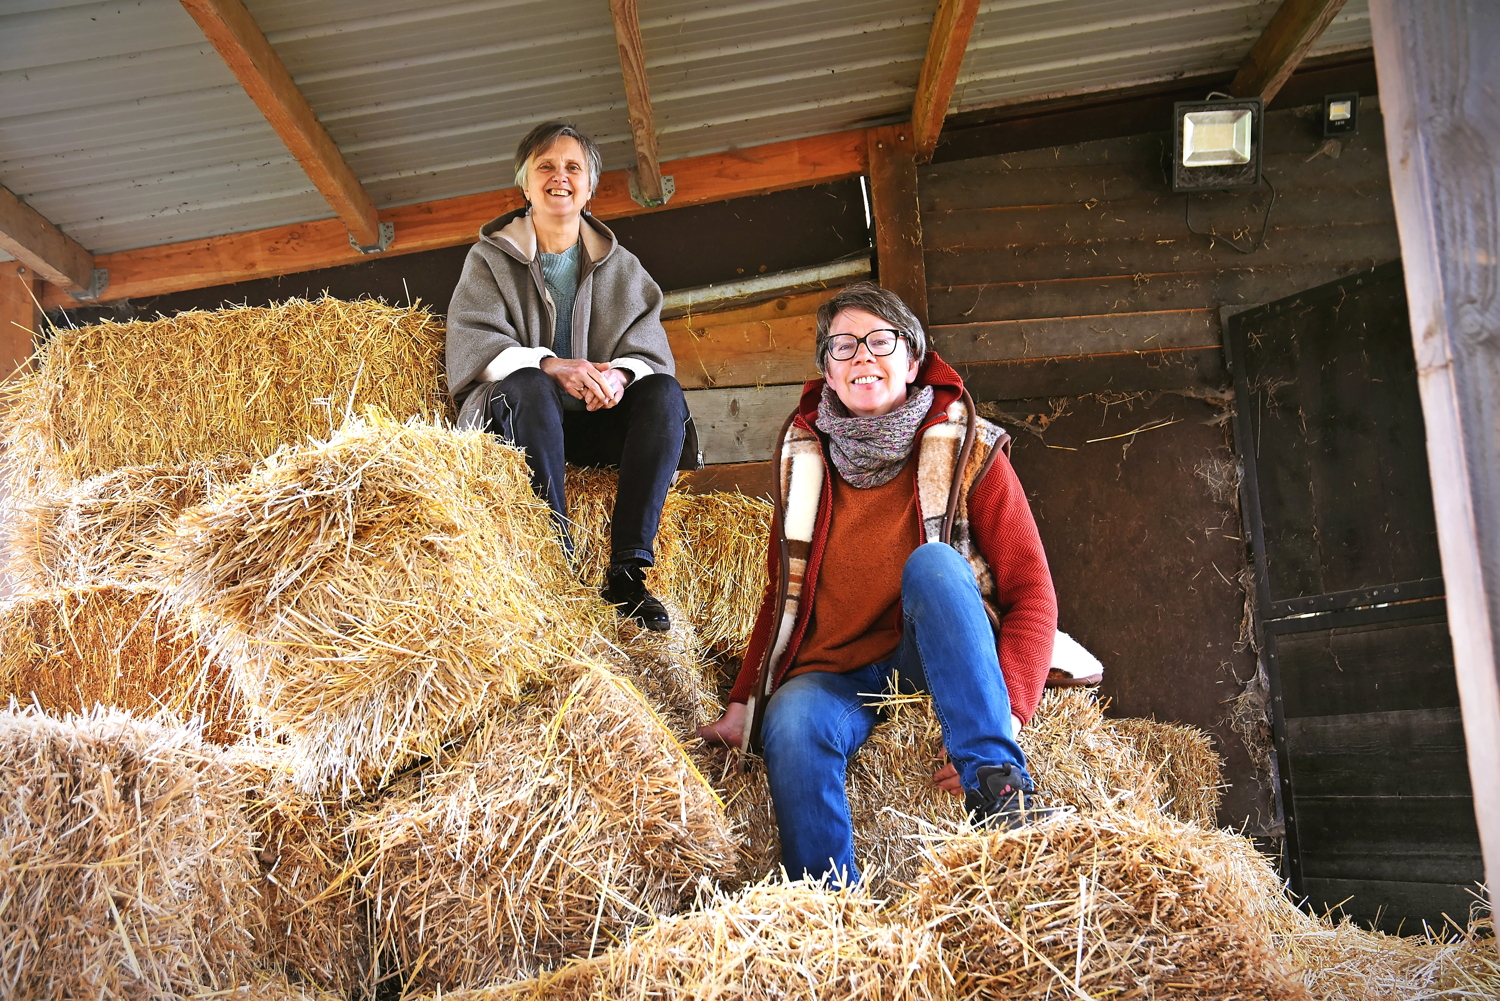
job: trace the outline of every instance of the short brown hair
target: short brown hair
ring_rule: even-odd
[[[602,154],[592,139],[571,123],[563,121],[549,121],[536,126],[521,140],[516,152],[514,167],[514,175],[517,186],[524,192],[526,186],[529,160],[535,154],[549,150],[560,138],[569,137],[575,139],[582,148],[588,164],[590,176],[590,194],[596,192],[602,171]]]
[[[900,297],[893,292],[868,281],[863,281],[842,288],[820,307],[817,314],[815,360],[819,373],[825,372],[829,345],[831,324],[838,314],[847,309],[858,309],[876,316],[890,324],[906,338],[910,355],[919,366],[924,361],[927,349],[925,334],[919,321]]]

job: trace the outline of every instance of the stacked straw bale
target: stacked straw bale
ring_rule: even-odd
[[[1441,933],[1396,937],[1364,929],[1345,920],[1335,926],[1288,906],[1287,919],[1279,934],[1282,947],[1303,982],[1315,996],[1326,1001],[1411,1001],[1418,998],[1487,999],[1500,998],[1500,960],[1491,918],[1468,922],[1464,928],[1439,929]]]
[[[482,432],[456,432],[420,423],[399,425],[374,415],[351,422],[328,442],[282,450],[243,479],[182,516],[162,560],[175,606],[190,618],[212,652],[227,664],[253,716],[271,737],[291,744],[293,779],[305,795],[346,797],[366,793],[476,725],[489,705],[515,700],[527,684],[604,642],[597,626],[608,606],[575,579],[553,535],[548,508],[532,495],[522,454]]]
[[[103,585],[41,592],[0,602],[0,699],[11,697],[56,714],[87,711],[98,705],[124,708],[146,716],[165,709],[181,717],[200,717],[204,722],[204,736],[215,743],[230,744],[245,733],[246,721],[236,692],[178,616],[166,609],[161,591],[146,585]]]
[[[965,822],[962,799],[937,788],[931,778],[944,762],[941,730],[927,696],[892,696],[885,704],[886,718],[849,765],[847,788],[854,825],[856,858],[875,895],[888,893],[914,880],[921,858],[922,839],[935,832],[955,830]],[[1035,715],[1019,736],[1030,770],[1047,803],[1093,813],[1125,803],[1148,808],[1158,806],[1162,794],[1152,772],[1134,746],[1117,733],[1088,689],[1047,690]],[[706,774],[712,775],[738,830],[742,831],[740,881],[754,882],[778,870],[780,850],[762,764],[752,761],[748,770],[721,763],[707,750],[698,753]]]
[[[171,534],[173,521],[184,510],[201,502],[215,488],[243,477],[250,467],[243,461],[196,463],[170,467],[130,466],[92,477],[58,494],[26,499],[10,520],[10,559],[6,571],[32,589],[117,583],[137,583],[150,580],[163,540]]]
[[[608,948],[630,928],[690,904],[700,883],[726,874],[735,852],[722,806],[679,745],[632,686],[602,667],[581,665],[574,676],[535,693],[514,707],[498,710],[458,748],[394,784],[378,808],[357,811],[352,825],[360,856],[370,861],[363,872],[384,969],[423,989],[475,986],[533,973],[555,961]]]
[[[732,896],[721,896],[705,909],[662,920],[626,944],[591,959],[574,962],[536,980],[495,988],[442,995],[452,1001],[590,1001],[652,999],[777,999],[781,1001],[934,1001],[951,997],[942,948],[931,930],[887,921],[877,901],[856,892],[832,893],[795,884],[752,886]]]
[[[1139,718],[1109,719],[1110,727],[1132,745],[1157,776],[1164,811],[1178,819],[1208,827],[1214,826],[1222,787],[1222,758],[1213,750],[1211,734],[1186,724],[1165,723]]]
[[[648,584],[673,615],[674,626],[683,621],[694,627],[702,656],[735,656],[748,644],[763,592],[765,554],[772,510],[768,503],[736,493],[721,492],[697,495],[674,490],[668,494],[657,539],[656,566],[648,573]],[[567,494],[577,562],[584,580],[599,582],[609,558],[609,536],[618,475],[611,470],[568,468]]]
[[[252,462],[269,455],[280,445],[332,434],[346,415],[373,405],[398,418],[442,416],[450,406],[439,373],[444,341],[442,326],[422,308],[396,308],[374,301],[346,302],[327,297],[313,302],[295,299],[270,307],[185,312],[169,318],[57,331],[43,349],[36,372],[12,385],[2,419],[7,477],[12,494],[22,498],[61,493],[77,482],[127,466],[172,466],[225,459]]]
[[[253,837],[241,809],[245,789],[218,749],[204,743],[195,728],[136,720],[114,709],[58,720],[34,710],[0,712],[0,993],[10,997],[83,998],[172,998],[231,988],[254,978],[252,948],[261,918],[257,897]]]
[[[257,956],[266,967],[292,972],[301,981],[351,997],[366,986],[371,965],[367,899],[361,886],[349,828],[350,810],[344,803],[315,801],[298,793],[289,783],[288,751],[284,745],[247,740],[227,750],[226,756],[250,791],[244,808],[256,836],[260,878],[258,886],[265,920],[256,944]]]
[[[959,998],[1036,998],[1127,996],[1214,1001],[1311,998],[1303,986],[1292,979],[1276,947],[1274,913],[1283,897],[1268,863],[1245,838],[1180,823],[1152,812],[1118,808],[1101,815],[1058,818],[1016,831],[954,837],[933,841],[912,899],[904,905],[902,919],[941,933],[948,955],[963,957],[953,965]]]

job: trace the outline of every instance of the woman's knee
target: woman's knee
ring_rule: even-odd
[[[942,543],[926,543],[916,548],[904,563],[902,579],[902,602],[909,614],[920,614],[928,602],[935,601],[949,608],[952,602],[970,596],[978,597],[977,585],[968,563],[952,546]]]
[[[633,380],[627,390],[632,396],[632,406],[667,418],[686,419],[688,409],[682,388],[674,376],[662,373],[657,373]]]

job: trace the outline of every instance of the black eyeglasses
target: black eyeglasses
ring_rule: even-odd
[[[892,329],[876,329],[861,337],[848,334],[833,335],[828,342],[828,354],[832,359],[843,361],[852,359],[856,354],[860,344],[864,344],[871,355],[877,357],[889,356],[893,353],[898,343],[907,336],[903,332]]]

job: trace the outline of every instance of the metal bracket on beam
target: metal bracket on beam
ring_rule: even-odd
[[[661,177],[662,197],[660,201],[643,199],[638,181],[637,172],[633,169],[628,172],[630,197],[638,204],[647,208],[653,208],[666,204],[675,193],[675,184],[673,176],[665,176]]]
[[[107,269],[92,269],[91,284],[87,288],[67,290],[69,295],[74,299],[85,302],[89,302],[97,300],[109,283],[109,273]]]
[[[350,245],[364,254],[374,254],[383,252],[389,249],[394,239],[394,222],[379,222],[378,227],[378,242],[370,245],[360,245],[353,234],[349,234]]]

